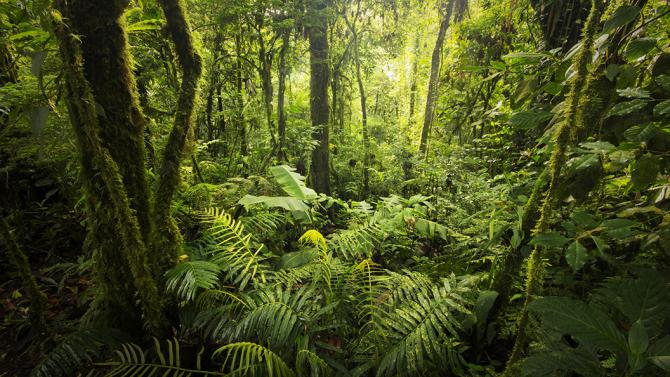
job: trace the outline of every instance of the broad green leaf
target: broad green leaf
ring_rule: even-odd
[[[665,336],[652,344],[648,351],[649,359],[653,364],[666,371],[670,371],[670,336]]]
[[[314,199],[319,195],[313,190],[306,187],[304,182],[305,178],[299,174],[295,173],[295,169],[285,165],[281,165],[270,168],[270,172],[283,190],[292,197],[302,200]]]
[[[620,71],[620,66],[616,64],[609,64],[605,69],[605,74],[606,78],[610,81],[614,81],[614,80],[619,73]]]
[[[525,130],[535,128],[544,122],[549,120],[553,117],[553,113],[545,111],[522,111],[514,114],[510,117],[509,124],[514,127]]]
[[[579,144],[580,146],[593,152],[602,153],[606,153],[611,151],[615,149],[616,147],[612,144],[608,142],[604,141],[596,141],[594,142],[584,142]]]
[[[238,204],[242,205],[248,208],[254,205],[261,204],[271,208],[279,207],[291,211],[298,211],[305,212],[309,211],[309,207],[302,201],[293,197],[277,197],[259,196],[247,195],[238,201]]]
[[[627,208],[619,212],[617,215],[619,217],[625,218],[634,216],[639,214],[643,214],[652,213],[659,215],[663,215],[664,211],[657,207],[653,206],[647,206],[643,207],[635,207]]]
[[[640,12],[640,8],[636,6],[624,5],[616,9],[606,22],[603,28],[603,32],[607,33],[611,31],[616,28],[623,26],[635,20]]]
[[[617,328],[615,324],[609,317],[599,310],[583,302],[567,297],[542,297],[530,303],[530,310],[543,315],[545,326],[553,327],[564,333],[572,336],[585,345],[616,352],[626,352],[627,348],[625,336]]]
[[[623,239],[635,234],[631,228],[637,225],[638,223],[634,221],[626,219],[610,219],[602,222],[600,226],[604,228],[609,236],[618,239]]]
[[[551,57],[551,55],[544,53],[520,52],[512,53],[502,56],[502,58],[512,64],[529,65],[538,64],[543,58],[547,57]]]
[[[647,331],[640,320],[637,320],[632,326],[629,332],[628,337],[628,342],[631,352],[636,355],[640,355],[646,351],[648,347],[649,343],[649,337]]]
[[[565,254],[565,258],[569,266],[576,272],[581,269],[588,260],[589,256],[585,247],[578,242],[580,241],[574,241],[567,249]]]
[[[626,48],[625,53],[626,58],[630,60],[636,60],[644,56],[652,50],[653,50],[656,45],[657,41],[655,38],[640,38],[629,42]]]
[[[560,248],[564,246],[569,240],[569,239],[563,236],[557,232],[547,232],[549,233],[544,233],[534,236],[530,242],[531,245],[543,246],[549,248]]]
[[[477,318],[477,324],[483,324],[487,321],[488,314],[496,300],[499,294],[495,291],[484,290],[480,291],[479,295],[475,304],[475,309],[474,311]]]
[[[654,106],[654,115],[657,116],[663,116],[670,115],[670,100],[666,100]]]
[[[608,116],[619,116],[626,115],[641,109],[647,105],[649,101],[645,99],[634,99],[632,100],[618,103],[613,107],[609,110]]]
[[[537,86],[538,80],[534,77],[522,81],[518,83],[516,90],[510,99],[510,105],[513,109],[517,109],[530,98],[534,91]]]
[[[656,83],[659,85],[668,92],[670,92],[670,75],[659,75],[659,76],[655,78]]]
[[[283,255],[280,259],[279,264],[279,268],[284,269],[289,269],[299,267],[304,265],[312,261],[319,256],[319,251],[315,248],[309,248],[303,250],[292,252],[287,253]]]
[[[644,190],[653,184],[656,180],[660,170],[659,161],[657,157],[648,153],[639,158],[634,165],[631,174],[631,180],[635,188],[639,190]]]
[[[633,87],[629,87],[625,89],[621,89],[617,90],[617,92],[620,96],[630,98],[650,98],[650,93],[646,90],[639,88]]]

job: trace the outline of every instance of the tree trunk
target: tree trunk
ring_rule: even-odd
[[[424,122],[421,135],[420,144],[420,150],[421,154],[425,155],[427,150],[427,142],[434,115],[434,110],[437,94],[439,82],[440,64],[443,44],[450,21],[454,6],[454,0],[449,0],[442,18],[435,46],[432,55],[430,76],[426,102],[426,106],[424,116]]]
[[[245,119],[243,110],[245,105],[243,86],[242,73],[241,42],[241,25],[239,25],[239,30],[235,37],[236,61],[236,87],[237,111],[237,121],[240,128],[240,135],[241,139],[240,146],[240,152],[243,158],[248,154],[246,130]],[[246,163],[242,163],[245,167]]]
[[[106,45],[100,53],[118,58],[112,61],[97,61],[95,54],[89,55],[88,65],[99,64],[97,74],[115,70],[129,72],[128,66],[121,68],[116,66],[129,63],[127,57],[119,58],[126,53],[113,49],[113,45],[125,50],[125,34],[120,17],[128,2],[122,1],[73,1],[57,0],[54,7],[63,14],[63,18],[54,18],[54,28],[57,35],[65,73],[68,107],[70,118],[78,144],[82,167],[82,179],[87,194],[88,230],[87,244],[94,249],[94,268],[100,293],[90,312],[95,317],[88,320],[107,326],[111,326],[130,331],[138,331],[137,324],[142,323],[149,332],[158,335],[165,324],[157,287],[147,264],[146,245],[143,237],[139,219],[140,214],[132,208],[130,199],[123,181],[120,169],[101,139],[104,134],[100,127],[103,117],[95,107],[107,112],[92,90],[93,84],[88,82],[82,62],[83,54],[71,31],[82,32],[73,25],[64,25],[63,20],[74,22],[77,18],[70,11],[77,11],[79,15],[93,9],[98,10],[88,23],[106,26],[90,30],[105,36],[92,35],[81,38],[86,43],[110,37],[114,31],[123,42]],[[115,78],[117,87],[113,87],[112,93],[131,93],[130,81]],[[140,156],[128,169],[138,165],[144,170],[144,156]],[[140,299],[138,308],[136,294]],[[121,102],[109,104],[119,106]],[[125,98],[119,94],[119,101]],[[99,85],[107,84],[95,81]]]
[[[418,67],[419,51],[420,35],[417,31],[415,37],[413,49],[413,59],[411,73],[411,85],[410,92],[409,109],[408,124],[413,124],[414,122],[415,107],[417,90],[417,81]]]
[[[159,172],[158,186],[155,198],[154,211],[156,226],[155,245],[152,257],[158,267],[155,271],[159,273],[159,279],[163,277],[161,273],[176,263],[181,247],[182,238],[178,228],[170,212],[172,200],[180,180],[180,167],[186,147],[186,142],[193,131],[192,116],[198,85],[202,70],[201,59],[194,47],[194,43],[185,11],[180,0],[159,0],[167,21],[167,29],[174,43],[177,55],[182,71],[182,80],[173,127],[164,150],[162,162]]]
[[[328,93],[329,71],[329,49],[327,35],[326,0],[308,0],[308,18],[311,22],[307,30],[309,38],[311,77],[310,82],[310,108],[312,125],[319,128],[313,135],[314,140],[319,143],[312,153],[312,161],[310,173],[310,178],[312,186],[317,192],[330,194],[329,138],[329,116]]]
[[[365,198],[369,192],[369,175],[370,153],[369,131],[367,121],[367,108],[366,97],[361,72],[359,42],[356,24],[360,9],[360,0],[358,2],[358,10],[354,19],[351,23],[350,23],[345,14],[345,20],[348,27],[352,34],[354,49],[354,55],[357,81],[360,99],[362,124],[362,131],[364,152],[363,171],[363,188],[362,197]],[[377,93],[375,109],[378,103],[379,93]]]
[[[278,97],[278,122],[279,144],[277,152],[277,158],[280,163],[286,161],[286,125],[285,102],[286,76],[287,76],[286,55],[288,53],[290,40],[290,29],[282,31],[282,46],[280,51],[279,70],[278,74],[279,78]]]

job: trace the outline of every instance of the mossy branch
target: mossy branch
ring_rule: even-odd
[[[588,72],[588,65],[593,44],[596,25],[600,24],[601,6],[599,0],[593,0],[590,12],[582,32],[582,48],[574,58],[573,63],[576,71],[570,83],[570,90],[566,98],[566,105],[562,120],[554,134],[553,149],[548,168],[549,180],[540,208],[538,220],[533,231],[534,235],[542,233],[549,229],[554,203],[554,196],[566,158],[567,147],[574,136],[576,131],[582,127],[579,123],[577,115],[581,97]],[[542,249],[537,245],[528,259],[525,298],[525,302],[519,319],[517,337],[503,376],[512,376],[514,365],[521,357],[528,341],[526,333],[529,320],[528,308],[533,298],[541,293],[544,278],[544,267],[542,263]]]
[[[165,148],[159,173],[158,188],[155,197],[154,213],[156,226],[156,233],[153,260],[157,265],[156,271],[160,275],[160,271],[165,271],[175,263],[181,246],[182,237],[174,220],[170,214],[171,202],[179,183],[180,177],[180,165],[184,155],[187,141],[192,130],[192,116],[197,93],[198,84],[202,71],[202,61],[195,48],[184,6],[181,0],[159,0],[167,21],[166,28],[174,43],[178,59],[182,69],[183,76],[176,112],[174,125]]]

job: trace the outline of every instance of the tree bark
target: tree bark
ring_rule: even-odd
[[[96,22],[109,27],[93,29],[99,33],[111,33],[110,29],[114,29],[125,35],[119,19],[121,12],[127,4],[122,1],[96,1],[92,9],[90,1],[80,3],[57,0],[54,7],[63,15],[54,15],[54,27],[63,61],[68,107],[71,122],[77,141],[81,160],[83,181],[87,195],[88,229],[87,243],[94,249],[94,268],[100,293],[90,312],[94,317],[87,320],[129,331],[138,331],[137,325],[142,323],[150,333],[158,335],[165,326],[165,322],[156,284],[148,268],[146,250],[137,210],[133,210],[130,200],[123,182],[120,169],[102,140],[101,124],[107,121],[96,107],[105,110],[94,96],[92,88],[86,77],[82,51],[71,33],[75,29],[73,25],[65,25],[64,18],[75,23],[75,18],[70,11],[95,10]],[[109,70],[120,69],[115,65],[128,63],[128,59],[119,59],[112,62],[107,61],[97,62],[101,65],[107,65]],[[132,164],[144,168],[144,155]],[[89,38],[83,37],[84,45],[101,37],[95,36]],[[113,92],[131,92],[129,88],[118,87]],[[111,56],[120,56],[120,51],[106,51]],[[88,64],[95,63],[95,55],[90,55],[89,60]],[[115,81],[119,86],[126,85],[130,82]],[[140,298],[138,307],[136,293]]]
[[[285,102],[285,95],[287,71],[286,62],[286,56],[289,50],[290,36],[290,29],[282,31],[282,46],[280,51],[279,70],[278,74],[279,78],[278,89],[278,122],[279,144],[277,152],[277,158],[280,163],[286,161],[286,125]]]
[[[181,0],[159,0],[167,21],[167,29],[174,43],[177,55],[182,71],[182,80],[173,127],[163,154],[154,207],[154,213],[156,225],[155,245],[152,257],[158,267],[153,270],[159,273],[158,279],[162,278],[161,273],[176,263],[181,247],[182,238],[178,228],[170,212],[172,199],[177,189],[180,178],[180,166],[185,152],[187,140],[193,131],[192,116],[197,93],[198,84],[202,71],[202,65],[200,57],[195,49],[189,23]]]
[[[310,180],[313,188],[318,192],[330,195],[329,134],[329,116],[328,93],[329,71],[329,48],[327,36],[326,0],[308,0],[308,18],[311,22],[307,29],[309,40],[311,76],[310,83],[310,109],[312,125],[319,128],[313,135],[314,140],[319,143],[312,153],[312,161],[310,173]]]
[[[411,73],[411,83],[410,92],[409,109],[408,124],[413,124],[414,120],[415,108],[417,89],[417,83],[418,65],[419,53],[420,35],[417,31],[415,37],[413,49],[413,59]]]
[[[431,67],[424,119],[420,142],[420,150],[421,154],[425,155],[427,151],[427,142],[434,115],[435,105],[439,83],[440,64],[443,45],[447,30],[449,26],[454,6],[455,0],[449,0],[441,20],[439,31],[435,46],[432,54]]]

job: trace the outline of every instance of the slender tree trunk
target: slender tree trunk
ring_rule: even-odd
[[[286,161],[286,125],[285,102],[286,76],[287,76],[286,57],[289,49],[290,37],[290,29],[282,31],[282,46],[280,51],[279,70],[278,74],[279,78],[278,97],[278,122],[279,144],[277,152],[277,158],[280,163]]]
[[[311,21],[308,30],[310,53],[311,78],[310,83],[310,107],[312,125],[320,129],[313,134],[313,139],[319,143],[312,153],[312,160],[310,176],[312,186],[317,192],[330,194],[329,135],[329,114],[328,93],[329,71],[329,49],[327,35],[326,0],[308,0],[308,14]]]
[[[417,80],[418,68],[419,52],[420,34],[417,32],[415,35],[413,50],[413,59],[411,73],[411,85],[410,92],[409,109],[408,124],[413,124],[414,120],[415,108],[417,89]]]
[[[430,130],[433,121],[435,102],[437,99],[437,94],[439,83],[440,64],[443,45],[447,30],[449,26],[454,6],[454,0],[449,0],[442,18],[435,46],[432,54],[431,67],[424,119],[420,142],[420,150],[421,154],[425,155],[427,151],[427,143]]]
[[[345,15],[345,20],[352,35],[354,50],[354,55],[356,74],[360,100],[362,124],[362,131],[364,152],[363,171],[363,190],[362,197],[365,198],[369,192],[369,175],[370,153],[370,148],[369,133],[367,121],[367,108],[366,97],[362,77],[360,60],[359,41],[356,24],[360,9],[360,0],[357,2],[358,6],[358,10],[354,19],[351,23]],[[376,108],[378,102],[379,94],[378,92],[375,107]]]
[[[198,84],[202,71],[201,59],[196,50],[183,4],[180,0],[158,0],[167,21],[167,29],[174,43],[176,52],[182,71],[182,79],[173,128],[169,136],[167,144],[164,150],[154,206],[154,213],[156,225],[155,245],[152,257],[158,267],[154,270],[159,273],[159,279],[162,278],[162,273],[176,263],[181,247],[182,238],[178,228],[170,212],[172,200],[180,180],[180,166],[185,152],[187,140],[193,131],[192,116],[198,88]]]
[[[237,119],[240,129],[240,135],[241,139],[240,146],[240,152],[243,158],[247,156],[248,152],[247,144],[246,127],[244,113],[243,111],[245,104],[243,88],[242,72],[241,43],[241,32],[242,34],[241,25],[239,25],[239,30],[235,37],[236,61],[236,87],[237,111]]]
[[[262,33],[263,23],[264,25],[263,14],[256,16],[256,23],[258,27],[257,34],[257,38],[259,50],[259,57],[260,67],[259,72],[261,79],[266,119],[270,135],[273,148],[277,148],[277,142],[275,136],[275,126],[273,118],[273,107],[272,64],[272,56],[268,53]]]

